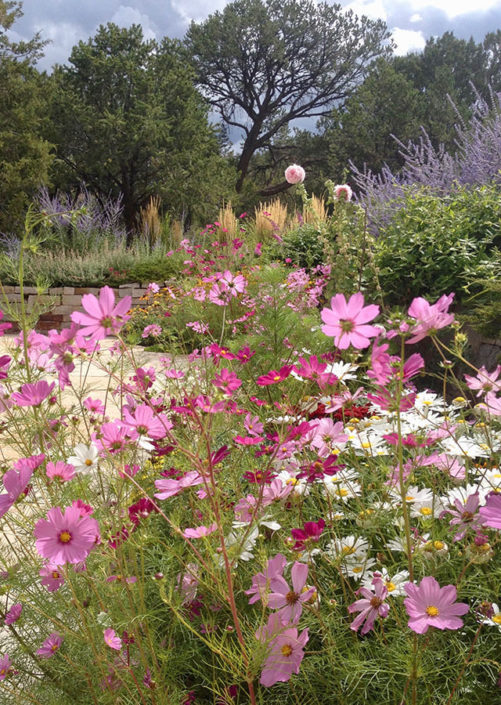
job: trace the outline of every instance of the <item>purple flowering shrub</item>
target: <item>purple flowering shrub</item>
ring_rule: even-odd
[[[464,380],[464,395],[450,402],[418,385],[424,362],[412,345],[425,339],[448,357],[461,354],[460,337],[448,350],[435,333],[454,324],[453,294],[442,295],[433,304],[417,296],[404,315],[389,317],[361,293],[336,295],[319,307],[320,293],[300,269],[291,271],[285,283],[278,268],[254,293],[252,269],[241,271],[226,260],[199,284],[201,301],[233,319],[232,307],[251,297],[254,322],[226,345],[207,335],[188,356],[164,355],[143,364],[123,339],[124,326],[130,324],[129,300],[116,303],[112,290],[104,286],[98,297],[86,294],[68,329],[40,334],[24,326],[0,361],[0,425],[3,459],[0,496],[0,630],[0,694],[4,703],[93,703],[294,705],[298,702],[447,703],[478,705],[499,699],[501,476],[501,368],[473,370]],[[283,290],[295,324],[309,331],[308,348],[279,337]],[[88,385],[90,364],[106,383],[106,393],[98,395]]]

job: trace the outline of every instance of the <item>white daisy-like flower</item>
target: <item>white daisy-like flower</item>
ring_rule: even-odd
[[[493,491],[497,493],[501,492],[501,468],[493,468],[487,471],[485,470],[481,472],[476,479],[479,484],[479,489],[484,490],[487,492],[491,492]]]
[[[340,380],[344,382],[348,380],[356,379],[356,375],[355,373],[359,366],[355,364],[339,362],[334,362],[329,364],[328,363],[325,373],[333,374]]]
[[[407,504],[431,504],[433,501],[433,493],[429,488],[420,489],[416,486],[409,486],[406,491],[405,500]],[[397,502],[401,502],[402,500],[399,490],[395,489],[391,489],[389,493]]]
[[[363,578],[362,583],[365,587],[372,588],[372,580],[376,577],[381,577],[385,584],[389,594],[393,596],[405,596],[406,594],[404,587],[405,584],[409,582],[409,573],[406,569],[398,572],[392,576],[384,566],[381,570],[373,571],[369,571]]]
[[[482,623],[487,625],[497,627],[500,632],[501,630],[501,611],[496,603],[492,603],[492,614],[489,618],[488,616],[482,618]]]
[[[376,563],[375,559],[371,558],[367,558],[363,561],[357,562],[346,562],[341,564],[340,568],[344,575],[354,578],[355,580],[359,580],[363,579],[367,571],[371,569]]]
[[[490,491],[486,488],[481,489],[478,485],[472,484],[468,484],[464,486],[459,486],[452,489],[445,495],[441,497],[441,501],[444,507],[455,507],[456,499],[463,505],[465,505],[467,500],[470,495],[477,493],[479,494],[479,501],[480,505],[484,505],[486,496]]]
[[[73,449],[74,455],[68,458],[67,462],[73,466],[76,472],[82,472],[91,470],[96,468],[99,460],[99,455],[97,447],[92,443],[88,446],[83,443],[80,443]]]
[[[254,526],[244,540],[246,529],[232,531],[228,535],[225,542],[229,559],[233,565],[237,565],[239,560],[248,561],[253,558],[253,550],[255,546],[258,535],[258,527]],[[219,561],[220,565],[224,565],[224,560],[222,556]]]
[[[419,392],[416,397],[414,408],[418,411],[423,412],[427,414],[429,410],[438,411],[443,411],[446,407],[444,400],[441,396],[435,393],[427,392]]]
[[[307,496],[310,492],[310,488],[306,479],[304,478],[298,478],[293,474],[285,470],[279,473],[278,477],[282,482],[283,486],[293,486],[292,494],[295,494]]]
[[[357,537],[353,535],[335,538],[328,543],[325,550],[327,554],[334,558],[342,558],[343,562],[356,563],[364,562],[367,557],[367,553],[369,549],[369,543],[364,537]]]
[[[358,482],[352,481],[347,482],[342,480],[340,481],[334,476],[324,477],[324,486],[329,495],[334,499],[338,501],[346,502],[350,499],[359,496],[362,492],[360,484]]]

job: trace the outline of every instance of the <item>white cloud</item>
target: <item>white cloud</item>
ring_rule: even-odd
[[[426,41],[422,32],[402,29],[398,28],[393,28],[392,32],[392,36],[396,44],[395,55],[404,55],[412,51],[420,51],[425,47]]]
[[[111,18],[111,22],[121,27],[129,27],[134,24],[138,24],[142,26],[144,38],[148,40],[157,38],[157,33],[153,27],[150,18],[135,8],[128,6],[120,5]]]
[[[423,16],[418,13],[414,13],[409,19],[409,20],[411,23],[420,22],[423,20]]]
[[[499,0],[475,0],[475,4],[469,0],[408,0],[401,4],[399,2],[399,7],[404,6],[411,13],[422,13],[420,19],[426,16],[426,10],[436,10],[443,11],[450,20],[464,14],[475,12],[475,13],[484,12],[493,9],[499,9]],[[393,0],[383,0],[390,10],[395,5]],[[414,20],[411,17],[411,21],[420,21]]]
[[[208,16],[216,11],[221,10],[228,4],[228,0],[213,0],[210,3],[205,0],[192,0],[189,4],[184,0],[171,0],[170,4],[172,8],[181,18],[184,23],[188,26],[192,21],[199,22],[205,20]]]
[[[352,10],[357,15],[364,15],[372,19],[379,19],[387,20],[387,13],[384,0],[355,0],[344,6],[344,10]]]
[[[34,24],[34,32],[40,31],[42,39],[51,41],[44,49],[44,56],[39,63],[39,68],[49,70],[55,63],[62,64],[67,61],[72,49],[80,40],[85,39],[82,35],[82,31],[79,25],[66,22],[45,22],[42,24]]]

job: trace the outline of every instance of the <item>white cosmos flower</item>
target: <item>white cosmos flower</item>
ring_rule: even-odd
[[[79,443],[73,450],[74,456],[68,457],[67,462],[72,465],[73,465],[76,472],[88,471],[97,467],[99,456],[97,447],[92,443],[88,446],[83,443]]]

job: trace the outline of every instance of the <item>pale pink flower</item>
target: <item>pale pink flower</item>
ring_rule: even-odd
[[[53,479],[57,479],[62,482],[70,481],[75,475],[75,469],[73,465],[66,463],[62,461],[58,461],[55,463],[48,461],[46,468],[46,474],[48,478]]]
[[[489,527],[496,529],[501,530],[501,495],[497,494],[491,494],[488,498],[485,506],[479,508],[479,512],[484,524]]]
[[[107,645],[112,649],[120,651],[122,646],[122,642],[121,638],[117,636],[115,630],[109,628],[104,631],[104,640]]]
[[[284,625],[297,623],[302,613],[302,604],[308,601],[315,592],[314,587],[304,590],[308,575],[308,565],[304,563],[295,562],[291,570],[292,590],[282,575],[277,575],[271,579],[271,592],[268,596],[267,605],[272,609],[278,609],[277,613]]]
[[[201,526],[194,528],[187,528],[183,533],[184,538],[195,539],[205,537],[209,535],[217,530],[217,524],[213,523],[207,527],[205,526]]]
[[[11,400],[18,406],[39,406],[51,393],[55,386],[55,381],[50,385],[44,380],[42,380],[32,384],[28,383],[21,386],[21,392],[12,393]]]
[[[21,615],[23,607],[21,603],[15,603],[10,609],[5,616],[4,624],[9,625],[14,624],[18,620]]]
[[[346,184],[339,184],[334,187],[334,197],[338,200],[351,201],[353,194],[352,190],[350,186]]]
[[[189,471],[181,478],[177,480],[170,478],[155,480],[155,486],[159,492],[155,493],[155,497],[162,500],[176,495],[184,489],[193,486],[198,485],[203,483],[203,479],[197,471]]]
[[[71,320],[83,327],[80,333],[85,336],[89,336],[94,340],[102,339],[109,335],[117,333],[123,325],[129,318],[127,313],[131,306],[132,300],[131,296],[127,296],[120,300],[115,307],[115,295],[113,291],[110,287],[106,286],[100,289],[99,300],[92,294],[85,294],[82,298],[82,303],[85,313],[76,311],[71,314]]]
[[[435,303],[431,305],[423,297],[418,297],[413,300],[408,310],[408,315],[416,320],[416,325],[410,328],[410,332],[412,336],[406,343],[415,343],[440,329],[449,325],[454,321],[454,314],[447,312],[450,306],[454,297],[454,292],[448,295],[444,295]]]
[[[488,412],[492,416],[501,416],[501,397],[497,397],[494,392],[489,392],[485,395],[484,402],[480,406]]]
[[[161,335],[162,329],[160,325],[156,324],[151,324],[146,326],[143,331],[141,335],[142,338],[145,339],[149,337],[157,337]]]
[[[304,169],[300,166],[296,164],[291,164],[285,171],[285,178],[288,183],[293,185],[296,184],[301,183],[304,181],[306,174]]]
[[[251,588],[245,591],[245,595],[250,595],[249,604],[253,604],[260,600],[267,604],[267,594],[270,590],[271,580],[281,576],[286,564],[286,558],[282,554],[278,554],[267,561],[267,566],[264,572],[260,572],[253,576]]]
[[[0,495],[0,518],[5,514],[16,501],[25,491],[35,468],[42,462],[45,456],[42,455],[18,460],[15,464],[13,469],[5,473],[2,480],[7,493]]]
[[[11,671],[12,665],[9,655],[5,653],[5,655],[0,657],[0,681],[3,681]]]
[[[501,370],[501,366],[499,365],[491,372],[488,373],[484,365],[479,369],[476,377],[468,375],[464,375],[468,387],[473,390],[477,390],[477,397],[478,397],[485,393],[492,392],[497,392],[501,391],[501,380],[497,381]]]
[[[297,674],[304,655],[304,649],[309,637],[307,628],[299,635],[297,628],[284,629],[276,613],[270,616],[266,628],[259,630],[256,636],[262,641],[267,641],[269,650],[267,658],[264,664],[259,683],[268,688],[278,682],[285,682],[289,680],[292,674]]]
[[[41,584],[45,586],[49,592],[55,592],[64,584],[65,580],[64,576],[58,566],[51,563],[49,563],[41,569],[38,574],[42,577]]]
[[[368,347],[370,343],[370,338],[377,336],[381,332],[378,328],[366,324],[379,314],[379,306],[375,305],[364,306],[364,296],[358,292],[351,296],[347,303],[344,294],[336,294],[331,300],[331,309],[324,308],[320,314],[325,325],[322,326],[322,332],[329,337],[333,337],[335,345],[340,349],[347,349],[350,344],[357,349],[362,349]]]
[[[375,620],[379,616],[384,618],[388,615],[389,609],[389,605],[384,602],[388,594],[388,590],[386,585],[381,578],[375,577],[372,582],[373,590],[363,587],[358,590],[356,594],[362,594],[365,598],[356,601],[347,607],[349,612],[358,612],[360,613],[353,621],[350,626],[353,631],[357,631],[362,625],[361,634],[364,635],[373,629]]]
[[[443,630],[447,629],[456,630],[463,626],[463,621],[458,617],[469,612],[469,606],[465,603],[455,603],[457,595],[456,587],[452,585],[441,587],[434,577],[428,576],[423,578],[418,586],[413,583],[406,583],[404,587],[408,597],[403,601],[409,616],[408,627],[418,634],[426,633],[430,626]]]

